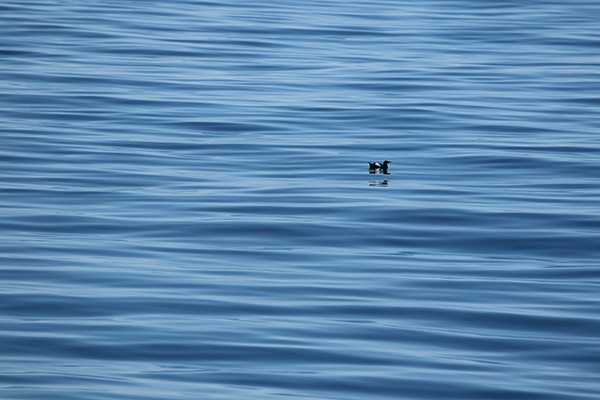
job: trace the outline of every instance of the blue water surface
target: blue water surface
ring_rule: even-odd
[[[594,400],[600,397],[600,2],[587,0],[491,1],[292,0],[250,1],[7,0],[0,7],[0,399],[88,400],[285,399],[324,400],[461,399]],[[388,171],[369,171],[367,161],[392,160]]]

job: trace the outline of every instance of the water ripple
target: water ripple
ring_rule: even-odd
[[[15,399],[278,399],[291,396],[306,399],[506,399],[581,400],[598,398],[597,352],[600,230],[597,133],[599,129],[597,3],[582,0],[564,4],[550,0],[523,5],[514,1],[404,4],[388,0],[266,3],[175,0],[166,4],[142,2],[65,2],[11,0],[0,5],[4,22],[0,27],[1,164],[0,241],[1,397]],[[369,173],[367,161],[393,160],[388,172]]]

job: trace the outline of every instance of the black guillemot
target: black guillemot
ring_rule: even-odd
[[[387,170],[389,162],[390,163],[392,162],[390,161],[386,160],[382,163],[374,162],[369,162],[369,169],[373,170],[376,169],[380,169]]]

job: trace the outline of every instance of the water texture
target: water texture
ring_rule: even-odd
[[[303,1],[216,1],[18,0],[0,4],[0,398],[80,400],[289,399],[322,400],[461,399],[591,400],[600,398],[600,52],[600,4],[596,1]],[[369,171],[367,161],[391,160],[389,171]]]

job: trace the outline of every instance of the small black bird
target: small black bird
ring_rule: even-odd
[[[369,169],[373,170],[378,169],[387,170],[389,162],[390,163],[392,162],[387,160],[386,160],[382,163],[374,162],[369,162]]]

